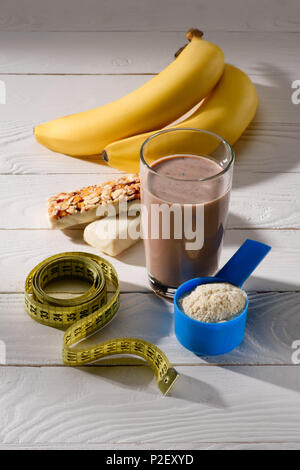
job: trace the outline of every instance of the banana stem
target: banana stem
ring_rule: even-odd
[[[200,30],[196,28],[191,28],[187,31],[186,35],[186,39],[190,42],[193,38],[194,37],[196,37],[200,39],[203,37],[204,33]]]
[[[203,37],[204,33],[200,30],[196,28],[191,28],[187,31],[186,35],[186,39],[190,42],[195,37],[199,38],[200,39]],[[175,58],[177,58],[187,45],[187,44],[178,49],[178,51],[174,54]]]

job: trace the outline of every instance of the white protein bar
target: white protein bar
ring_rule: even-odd
[[[141,238],[140,229],[140,203],[137,201],[133,201],[127,204],[127,211],[122,211],[115,217],[105,217],[86,226],[84,233],[84,241],[98,250],[111,256],[116,256],[137,242]]]

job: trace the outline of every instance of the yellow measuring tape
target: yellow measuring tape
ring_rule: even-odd
[[[101,257],[83,252],[66,252],[49,257],[35,267],[29,274],[25,283],[25,307],[28,314],[35,320],[45,325],[62,329],[66,329],[63,339],[63,360],[65,365],[78,366],[93,362],[104,357],[119,354],[128,354],[141,357],[147,361],[152,368],[156,376],[157,384],[163,394],[167,394],[179,374],[171,366],[166,356],[158,347],[144,340],[135,338],[118,338],[87,348],[81,348],[74,345],[106,325],[115,315],[119,308],[120,302],[120,292],[118,276],[112,265]],[[44,289],[52,281],[65,278],[75,278],[88,281],[91,285],[90,289],[81,296],[70,299],[61,299],[53,297],[47,294]],[[115,291],[108,301],[107,297],[107,284],[109,280],[114,285]]]

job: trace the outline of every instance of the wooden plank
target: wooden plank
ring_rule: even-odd
[[[71,6],[69,0],[52,0],[51,4],[37,0],[28,0],[23,4],[15,0],[2,0],[1,9],[1,30],[14,31],[126,31],[145,31],[149,30],[164,31],[185,30],[194,25],[212,30],[220,30],[237,31],[241,30],[256,31],[299,31],[299,4],[297,0],[288,0],[284,2],[277,0],[245,0],[241,2],[237,0],[229,0],[225,3],[215,0],[208,2],[201,0],[190,0],[184,3],[179,0],[153,0],[149,2],[145,0],[129,0],[125,1],[113,0],[106,2],[94,0],[86,0],[83,7],[81,0],[73,0]]]
[[[271,173],[275,172],[282,173],[300,172],[299,148],[300,144],[300,128],[295,124],[273,124],[254,124],[250,126],[235,145],[234,148],[236,155],[236,160],[235,165],[237,170],[243,170],[248,172]]]
[[[158,32],[84,32],[80,33],[62,32],[32,32],[0,32],[1,53],[0,60],[0,74],[26,74],[99,74],[158,73],[172,61],[175,53],[186,41],[184,32]],[[299,70],[298,51],[299,33],[259,32],[248,32],[208,31],[205,26],[204,33],[204,38],[217,44],[224,50],[226,61],[235,65],[252,74],[282,75],[292,79]]]
[[[5,81],[7,92],[6,104],[0,107],[0,123],[10,123],[12,133],[14,124],[23,126],[24,122],[31,125],[50,120],[65,115],[82,111],[96,107],[121,97],[138,87],[150,79],[152,75],[124,75],[120,79],[120,75],[104,76],[84,75],[74,76],[60,75],[49,76],[1,75],[1,80]],[[253,123],[274,123],[288,125],[288,128],[300,123],[299,105],[293,104],[291,100],[292,89],[291,87],[292,79],[283,72],[276,75],[271,69],[270,74],[266,73],[259,75],[251,75],[258,91],[259,99],[259,108]]]
[[[292,354],[296,351],[291,347],[294,341],[300,340],[299,327],[299,309],[300,293],[275,293],[257,293],[251,292],[249,296],[250,304],[245,338],[241,345],[235,350],[227,354],[219,356],[199,357],[182,347],[174,335],[173,316],[173,305],[151,293],[147,294],[121,294],[121,306],[117,316],[103,331],[97,333],[81,345],[97,344],[115,337],[133,337],[142,338],[157,345],[165,352],[172,364],[177,365],[231,364],[250,365],[266,364],[279,365],[285,364],[292,365]],[[6,357],[5,364],[10,365],[62,365],[61,353],[63,332],[47,327],[35,322],[25,313],[23,294],[0,294],[0,301],[0,341],[6,345]],[[140,360],[131,356],[126,358],[121,356],[103,360],[97,363],[101,365],[140,364]]]
[[[32,124],[42,121],[49,120],[63,115],[81,111],[99,106],[106,103],[123,96],[149,80],[149,76],[125,76],[121,78],[116,76],[18,76],[2,75],[1,78],[6,84],[6,104],[0,108],[0,122],[15,121],[26,121]],[[16,120],[16,108],[18,111]]]
[[[118,173],[118,171],[111,168],[105,164],[100,156],[80,158],[72,158],[65,155],[52,152],[44,147],[37,143],[33,135],[33,122],[28,122],[18,121],[16,122],[2,122],[0,128],[0,149],[1,153],[0,166],[0,174],[26,174],[30,173],[45,174],[68,173],[68,174],[77,173],[95,173],[99,172],[103,174],[110,173]]]
[[[212,443],[196,444],[187,443],[183,444],[158,444],[146,445],[143,443],[142,445],[136,444],[105,444],[70,444],[41,444],[39,443],[22,445],[18,444],[12,444],[0,445],[0,450],[107,450],[111,451],[116,450],[124,451],[131,450],[137,451],[144,450],[151,450],[155,451],[160,450],[168,450],[172,451],[179,450],[300,450],[300,443],[296,442],[280,443],[282,442],[269,443],[262,442],[256,443],[227,443],[210,444]]]
[[[1,123],[0,140],[1,157],[0,162],[0,174],[50,174],[99,173],[108,175],[118,171],[102,163],[102,159],[98,156],[82,158],[72,158],[68,156],[52,152],[38,144],[35,140],[32,133],[32,125],[20,122]],[[272,124],[252,124],[234,147],[236,154],[236,171],[242,170],[247,172],[274,173],[300,172],[299,150],[300,146],[300,126],[294,125]]]
[[[228,228],[300,228],[299,211],[299,205],[300,193],[298,173],[249,173],[241,170],[235,172],[228,224]],[[102,165],[98,165],[99,170],[93,174],[39,175],[0,175],[0,210],[7,215],[1,219],[0,229],[42,229],[49,228],[47,217],[47,211],[46,202],[47,198],[62,191],[73,191],[85,186],[103,182],[117,177],[116,173],[101,172]]]
[[[1,277],[1,293],[19,292],[23,291],[26,276],[33,267],[47,257],[59,252],[70,251],[83,251],[95,253],[95,249],[85,244],[82,240],[82,232],[73,230],[65,232],[46,230],[0,230],[0,269],[6,275]],[[300,253],[299,244],[299,231],[285,230],[249,230],[227,230],[220,265],[221,266],[230,258],[246,238],[252,238],[269,244],[273,247],[271,252],[259,267],[256,272],[245,284],[246,289],[257,291],[300,291],[299,278]],[[145,267],[144,252],[142,242],[140,242],[116,258],[104,256],[113,263],[119,275],[122,292],[144,292],[149,290]]]
[[[162,397],[156,387],[151,370],[147,367],[70,368],[0,367],[0,379],[1,400],[0,417],[2,424],[0,437],[2,445],[43,445],[80,444],[123,445],[128,444],[141,445],[199,445],[203,444],[248,443],[254,445],[258,442],[272,443],[277,442],[287,445],[291,442],[298,442],[300,429],[300,368],[293,366],[246,367],[245,366],[219,368],[215,367],[179,367],[180,379],[174,386],[171,397]]]
[[[2,272],[6,273],[5,277],[1,280],[1,292],[18,292],[23,291],[26,276],[34,266],[45,258],[53,254],[68,251],[81,251],[95,253],[96,250],[84,242],[81,230],[54,231],[48,230],[14,230],[10,231],[4,230],[0,231],[0,254],[1,259],[0,264]],[[142,242],[140,240],[138,243],[119,256],[115,258],[104,255],[105,258],[112,262],[118,271],[122,291],[131,292],[142,291],[140,292],[150,291],[148,284],[145,268],[144,253]],[[3,250],[1,253],[1,244]]]

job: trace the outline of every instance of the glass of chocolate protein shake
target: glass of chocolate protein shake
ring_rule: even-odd
[[[201,276],[212,276],[217,272],[228,211],[234,160],[234,153],[230,145],[222,138],[208,131],[188,128],[173,128],[163,130],[153,135],[146,140],[141,148],[140,161],[142,215],[142,226],[148,275],[151,287],[157,294],[172,298],[178,286],[189,279]]]

